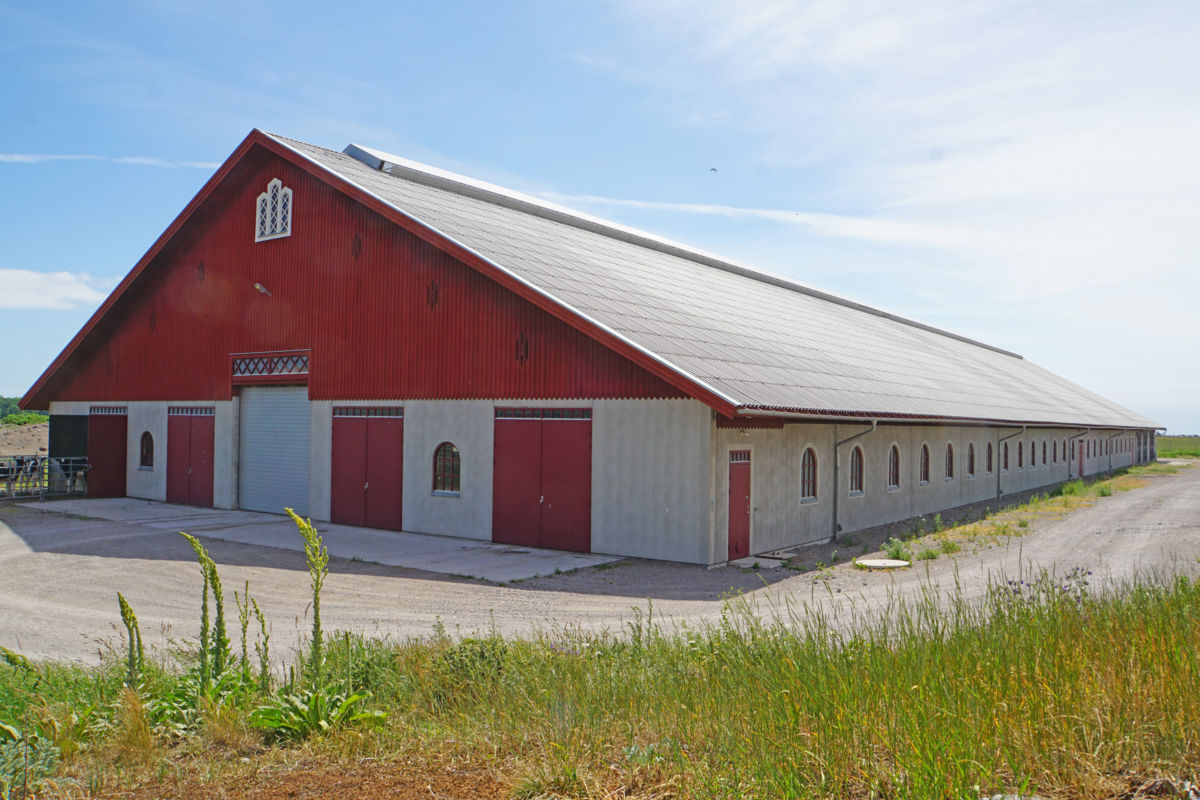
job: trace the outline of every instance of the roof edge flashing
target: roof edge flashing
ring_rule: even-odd
[[[350,142],[342,152],[369,167],[387,174],[494,204],[668,254],[791,291],[803,294],[1021,360],[1020,354],[955,333],[878,309],[830,292],[709,253],[633,228],[596,217],[493,184],[363,146]]]

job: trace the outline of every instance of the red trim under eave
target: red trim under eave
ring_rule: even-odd
[[[263,138],[263,144],[274,153],[342,192],[355,201],[380,215],[438,249],[448,254],[597,342],[648,371],[691,397],[700,401],[722,414],[731,415],[737,410],[734,404],[607,331],[498,268],[483,258],[350,182],[334,171],[315,162],[271,137],[256,130]]]
[[[116,288],[18,403],[22,410],[32,405],[41,391],[102,318],[254,145],[259,145],[296,166],[438,249],[448,254],[575,329],[725,416],[733,416],[738,408],[733,403],[685,376],[501,270],[481,257],[358,187],[334,171],[311,160],[256,128],[242,142]]]

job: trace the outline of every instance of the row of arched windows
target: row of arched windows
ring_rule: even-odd
[[[801,498],[806,501],[816,500],[817,494],[817,463],[815,451],[811,447],[804,450],[801,468]],[[1039,442],[1031,439],[1028,444],[1028,467],[1036,467],[1039,448],[1042,465],[1059,463],[1060,441],[1043,439]],[[1119,439],[1088,439],[1083,446],[1088,457],[1116,452],[1131,452],[1133,445],[1133,437],[1123,437]],[[850,453],[849,478],[849,492],[854,495],[864,493],[864,454],[861,447],[855,446]],[[891,445],[888,459],[888,489],[893,491],[901,488],[901,453],[898,445]],[[931,468],[930,446],[922,443],[919,464],[919,480],[921,484],[929,484]],[[956,476],[954,444],[947,443],[944,454],[943,467],[945,480],[953,480]],[[965,473],[968,478],[976,477],[976,450],[973,442],[968,442],[966,450]],[[992,442],[985,445],[984,468],[987,475],[994,472],[994,452]],[[1016,446],[1016,469],[1024,469],[1026,458],[1025,441],[1017,441]],[[1008,472],[1010,461],[1010,447],[1007,441],[1001,445],[1001,469]],[[1069,459],[1068,440],[1061,439],[1061,453],[1064,463]]]

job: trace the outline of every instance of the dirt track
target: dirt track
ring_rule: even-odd
[[[931,584],[950,590],[957,582],[968,594],[981,594],[989,579],[1042,567],[1061,573],[1079,565],[1094,572],[1093,583],[1156,570],[1196,574],[1200,569],[1200,468],[1194,467],[1173,475],[1148,478],[1148,487],[1104,498],[1065,517],[1036,519],[1024,534],[988,547],[968,544],[957,555],[922,563],[901,573],[865,573],[844,564],[825,571],[796,574],[779,568],[758,574],[727,567],[718,569],[640,561],[500,586],[336,559],[321,602],[324,626],[398,637],[430,635],[439,620],[451,634],[493,630],[513,635],[572,627],[619,630],[638,613],[644,614],[652,597],[654,618],[695,623],[719,618],[723,595],[741,590],[764,612],[788,602],[796,609],[811,604],[844,617],[878,612],[899,597],[919,593]],[[38,658],[95,662],[120,626],[115,592],[122,591],[138,612],[148,645],[162,649],[169,639],[197,635],[200,577],[189,548],[176,534],[133,525],[9,507],[0,508],[0,644]],[[206,543],[220,567],[228,595],[249,579],[250,589],[272,621],[278,657],[306,628],[307,576],[299,553],[211,540]]]

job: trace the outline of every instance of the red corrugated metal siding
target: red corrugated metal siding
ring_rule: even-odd
[[[226,400],[231,394],[229,354],[312,348],[309,388],[312,399],[444,398],[683,397],[677,389],[284,160],[259,150],[252,151],[200,208],[181,234],[158,254],[137,284],[113,307],[39,395],[58,400]],[[261,243],[253,242],[255,198],[275,176],[296,192],[292,236]],[[254,290],[255,282],[269,289],[270,296]]]

